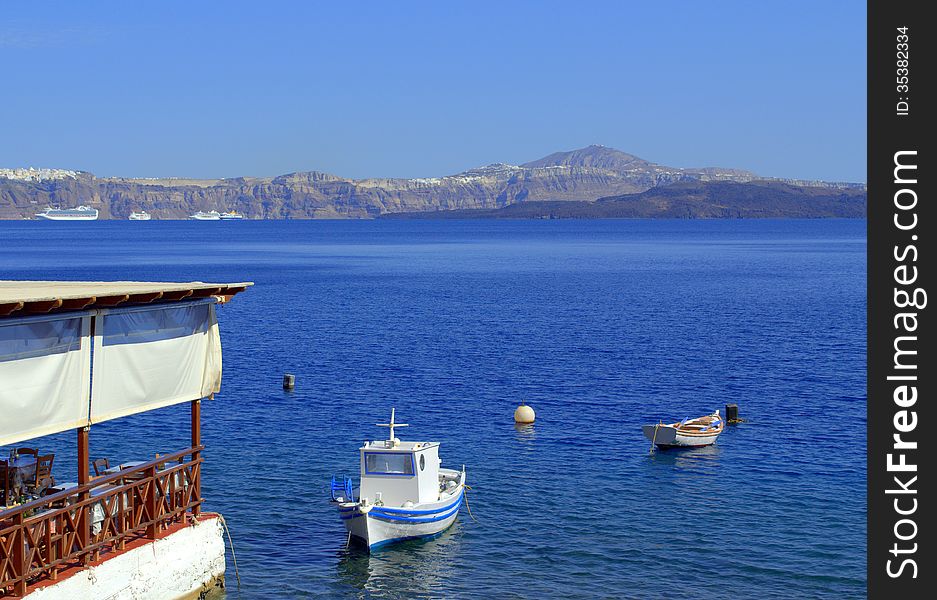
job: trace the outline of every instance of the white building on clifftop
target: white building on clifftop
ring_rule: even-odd
[[[30,168],[16,168],[10,169],[4,168],[0,168],[0,178],[23,181],[31,181],[38,182],[50,180],[77,179],[79,172],[71,170],[40,168],[28,167]]]

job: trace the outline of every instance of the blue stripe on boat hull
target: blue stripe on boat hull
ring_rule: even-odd
[[[458,510],[461,506],[463,499],[464,491],[460,490],[458,497],[453,503],[436,509],[426,510],[414,510],[374,507],[369,513],[372,517],[386,521],[409,523],[429,523],[445,519]],[[338,507],[339,515],[342,520],[350,520],[364,515],[359,511],[357,506],[351,507]],[[410,515],[428,515],[426,516],[408,516]]]
[[[408,523],[417,524],[438,522],[446,519],[459,511],[462,502],[460,498],[456,503],[440,510],[440,512],[429,517],[409,517],[384,514],[376,509],[369,512],[371,517],[385,521],[400,523]],[[446,509],[446,513],[441,511]]]
[[[401,515],[430,515],[446,511],[453,507],[456,503],[461,501],[463,493],[463,490],[459,490],[459,494],[454,502],[446,506],[433,509],[424,510],[418,509],[404,509],[380,507],[375,509],[388,514]]]

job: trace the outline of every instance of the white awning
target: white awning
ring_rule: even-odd
[[[165,305],[108,312],[97,318],[93,357],[93,381],[91,397],[91,422],[96,423],[169,405],[206,397],[220,390],[222,363],[220,337],[213,303],[190,305]]]
[[[89,327],[90,317],[80,315],[69,318],[60,316],[30,317],[20,319],[0,320],[0,446],[21,441],[87,425],[89,417],[90,349]]]
[[[0,319],[0,445],[6,445],[95,423],[205,397],[219,391],[222,371],[220,338],[213,299],[18,318]]]

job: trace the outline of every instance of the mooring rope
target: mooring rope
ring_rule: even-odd
[[[660,422],[659,424],[655,425],[655,429],[653,438],[651,446],[648,453],[652,453],[654,450],[656,442],[656,437],[660,426]]]
[[[236,576],[238,587],[239,592],[240,590],[241,583],[233,540],[223,515],[218,514],[219,518],[223,526],[228,538],[232,553],[233,562],[235,569]]]
[[[468,513],[474,522],[479,523],[475,518],[472,513],[469,504],[467,491],[474,489],[467,485],[464,485],[464,490],[466,491],[464,494],[465,503]]]

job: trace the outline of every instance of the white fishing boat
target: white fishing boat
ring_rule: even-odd
[[[221,220],[221,215],[219,212],[212,210],[213,211],[206,212],[200,211],[190,216],[191,219],[197,220],[216,221]]]
[[[86,221],[97,220],[98,216],[98,210],[84,205],[73,208],[64,209],[53,207],[48,207],[42,212],[35,215],[41,219],[59,221]]]
[[[138,212],[134,211],[128,216],[129,220],[142,221],[146,221],[151,220],[151,216],[148,212],[144,211]]]
[[[408,427],[394,422],[395,413],[392,409],[390,422],[378,426],[389,427],[390,435],[388,440],[365,442],[360,449],[360,489],[356,500],[352,479],[347,477],[332,478],[331,495],[351,540],[363,542],[371,550],[395,542],[411,539],[434,537],[442,533],[456,521],[464,497],[465,477],[464,465],[461,471],[441,468],[438,442],[415,442],[401,441],[394,436],[394,427]]]
[[[713,414],[693,419],[686,418],[682,421],[669,424],[659,423],[655,425],[643,425],[643,431],[645,436],[655,445],[662,448],[683,447],[695,447],[712,445],[724,429],[724,422],[717,409]]]
[[[220,214],[220,220],[242,220],[244,216],[234,211],[225,212]]]

